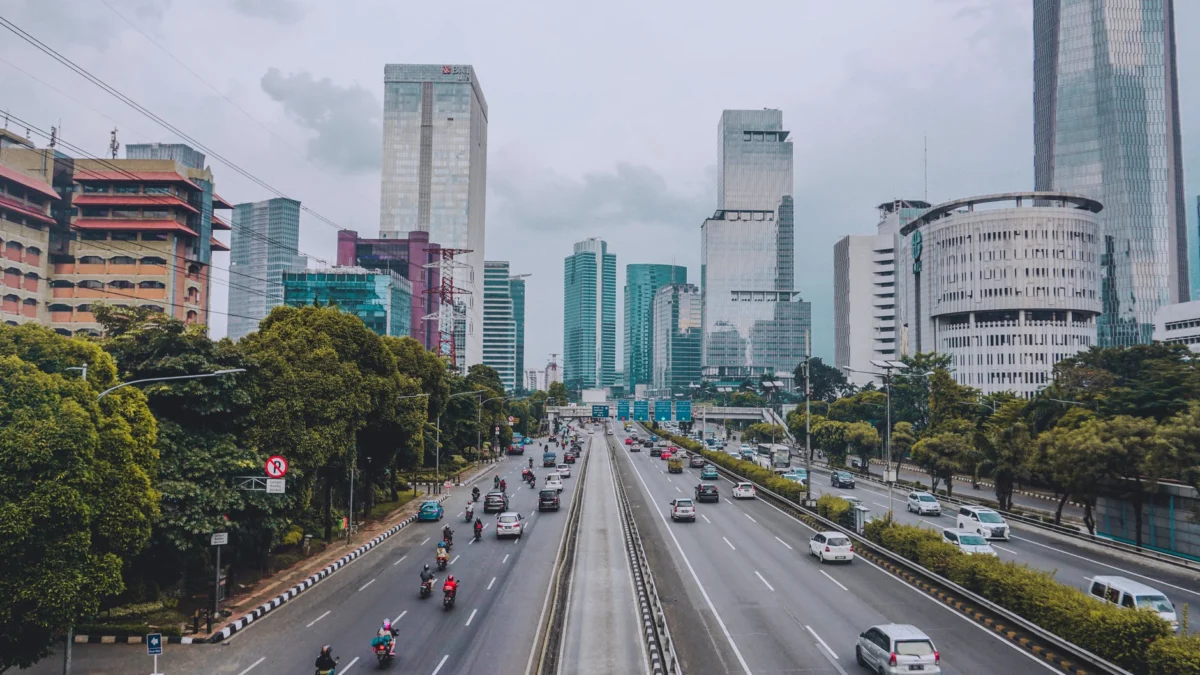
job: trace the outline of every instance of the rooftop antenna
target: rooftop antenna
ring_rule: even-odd
[[[924,134],[924,150],[923,154],[924,160],[924,201],[928,203],[928,154],[927,133]]]
[[[110,135],[110,142],[109,149],[111,152],[112,159],[118,159],[118,151],[120,147],[120,143],[117,140],[117,134],[118,130],[115,126]]]

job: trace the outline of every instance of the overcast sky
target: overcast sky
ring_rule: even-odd
[[[688,265],[690,281],[699,283],[700,223],[715,207],[716,127],[722,108],[780,108],[795,145],[797,281],[813,308],[814,352],[832,361],[832,246],[841,235],[873,233],[878,204],[896,197],[925,198],[922,144],[928,134],[928,199],[934,203],[963,196],[1032,188],[1032,3],[1023,0],[777,0],[564,3],[560,1],[438,2],[275,0],[0,0],[0,14],[269,185],[338,224],[372,237],[378,230],[380,127],[384,63],[473,64],[489,104],[489,138],[486,258],[511,261],[513,273],[529,273],[525,364],[541,368],[550,353],[562,353],[562,264],[574,241],[601,235],[618,258],[618,304],[627,263],[660,262]],[[64,139],[98,155],[104,153],[114,124],[123,144],[180,139],[7,32],[0,32],[0,109],[45,128],[59,124]],[[1190,231],[1195,234],[1200,171],[1200,2],[1177,1],[1178,57]],[[219,194],[234,203],[276,196],[209,156]],[[302,218],[300,252],[334,263],[336,228],[306,214]],[[213,289],[213,334],[224,335],[228,274],[218,268]],[[229,254],[216,254],[216,267],[227,268]]]

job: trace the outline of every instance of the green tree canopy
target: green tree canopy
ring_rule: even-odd
[[[812,399],[832,402],[841,397],[851,395],[855,389],[848,381],[844,373],[837,368],[825,364],[821,357],[813,357],[810,361],[809,383]],[[794,378],[797,389],[803,390],[805,379],[805,365],[802,361],[795,369]]]
[[[1121,348],[1094,348],[1060,361],[1055,367],[1055,398],[1081,402],[1096,410],[1104,417],[1123,415],[1152,418],[1161,421],[1187,408],[1190,403],[1200,398],[1200,360],[1195,359],[1184,345],[1155,343]]]

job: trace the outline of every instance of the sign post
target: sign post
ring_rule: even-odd
[[[162,675],[158,669],[157,661],[158,657],[162,652],[162,638],[161,634],[154,633],[146,635],[147,653],[154,658],[154,665],[152,675]]]
[[[280,479],[285,476],[289,467],[288,461],[283,457],[279,455],[274,455],[268,458],[265,467],[265,471],[268,477],[274,479]]]
[[[221,556],[221,547],[227,544],[229,535],[227,531],[218,533],[212,533],[211,538],[211,545],[216,547],[216,572],[214,586],[214,601],[213,620],[218,619],[219,615],[220,588],[221,576],[221,568],[220,564]]]

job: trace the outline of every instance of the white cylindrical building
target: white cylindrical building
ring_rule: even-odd
[[[1057,192],[1015,192],[967,198],[936,205],[903,227],[896,257],[898,322],[900,326],[900,355],[934,351],[952,356],[955,380],[988,393],[1009,391],[1028,398],[1051,382],[1055,363],[1096,344],[1096,319],[1101,311],[1101,254],[1103,247],[1097,216],[1103,205],[1092,198]]]

